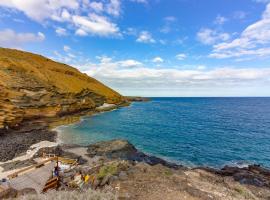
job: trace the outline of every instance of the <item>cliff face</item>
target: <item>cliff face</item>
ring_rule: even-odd
[[[124,101],[124,97],[93,78],[81,73],[76,69],[67,65],[56,62],[42,56],[26,52],[10,49],[0,48],[0,129],[9,126],[15,126],[25,119],[37,117],[51,117],[68,114],[95,108],[105,103],[109,103],[118,104]]]

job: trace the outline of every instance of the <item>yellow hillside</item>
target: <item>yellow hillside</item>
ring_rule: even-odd
[[[113,90],[96,80],[82,73],[76,69],[67,65],[56,62],[42,56],[17,50],[0,48],[0,129],[4,127],[16,126],[25,119],[40,117],[54,117],[76,113],[83,111],[93,110],[104,103],[109,103],[120,104],[126,99]]]
[[[72,67],[65,64],[59,63],[39,55],[17,50],[2,48],[0,48],[0,85],[7,86],[11,86],[14,84],[28,84],[24,82],[25,80],[20,83],[15,83],[21,79],[19,72],[18,75],[18,80],[16,80],[17,77],[12,76],[8,76],[6,72],[10,70],[14,70],[18,72],[22,71],[22,72],[37,80],[45,86],[54,86],[59,92],[64,93],[75,93],[79,92],[83,89],[89,89],[100,95],[105,96],[108,102],[115,103],[119,101],[123,97],[116,92],[95,79],[88,76],[80,72],[76,69]]]

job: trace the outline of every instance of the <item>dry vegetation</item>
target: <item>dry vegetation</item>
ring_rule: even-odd
[[[115,200],[117,199],[116,195],[111,192],[110,189],[105,190],[103,191],[89,189],[87,190],[82,192],[76,191],[60,191],[54,192],[56,191],[50,191],[50,192],[46,194],[36,195],[28,195],[19,197],[20,200]]]

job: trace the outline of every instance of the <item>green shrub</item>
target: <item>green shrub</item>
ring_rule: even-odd
[[[114,164],[106,165],[101,167],[97,176],[98,179],[101,179],[108,175],[115,175],[117,173],[118,169],[118,165],[116,163],[112,163]]]

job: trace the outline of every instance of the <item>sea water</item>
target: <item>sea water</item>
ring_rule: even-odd
[[[60,138],[64,143],[68,143],[86,145],[100,141],[104,141],[114,139],[127,139],[140,150],[146,153],[164,158],[171,161],[190,166],[200,166],[221,167],[225,165],[260,164],[266,167],[270,167],[270,98],[151,98],[151,101],[134,103],[131,106],[85,118],[78,123],[67,126],[60,127],[61,132]]]

